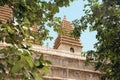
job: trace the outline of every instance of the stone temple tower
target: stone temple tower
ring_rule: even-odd
[[[8,5],[3,5],[5,6],[0,6],[0,21],[5,24],[7,21],[8,20],[12,20],[13,19],[12,10]]]
[[[38,53],[38,54],[33,55],[34,58],[38,58],[41,54],[45,54],[44,55],[45,60],[48,60],[52,62],[52,65],[49,65],[50,71],[48,75],[43,76],[43,80],[100,80],[101,72],[97,71],[94,70],[94,66],[92,64],[86,67],[84,63],[86,59],[85,57],[81,55],[82,50],[82,46],[80,41],[71,37],[70,34],[73,29],[74,29],[70,22],[68,21],[67,20],[65,16],[62,22],[60,27],[63,32],[63,33],[59,34],[56,40],[54,45],[54,49],[46,47],[42,47],[41,45],[36,44],[32,44],[32,48],[30,48]],[[10,6],[5,5],[4,6],[0,6],[0,21],[5,25],[8,20],[12,20],[13,19],[12,10],[8,7]],[[7,43],[0,42],[0,49],[5,48],[7,45]],[[35,26],[34,25],[32,31],[35,32],[37,31],[37,27]],[[18,79],[13,79],[16,80],[22,80],[18,78],[20,77],[16,78]],[[7,79],[5,80],[9,80],[11,79]],[[0,57],[2,57],[1,54]]]
[[[82,50],[82,46],[79,39],[74,39],[73,36],[72,38],[70,34],[74,28],[70,22],[68,21],[67,20],[65,15],[64,18],[60,26],[61,30],[63,33],[64,34],[60,33],[55,41],[54,45],[54,49],[62,50],[77,54],[81,54]]]

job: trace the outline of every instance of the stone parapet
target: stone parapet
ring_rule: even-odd
[[[64,50],[58,50],[50,48],[43,47],[38,45],[33,45],[31,49],[37,51],[41,53],[53,55],[61,56],[62,57],[66,57],[78,59],[85,60],[86,58],[80,54],[74,54],[68,51]]]

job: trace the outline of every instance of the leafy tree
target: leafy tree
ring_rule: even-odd
[[[59,8],[64,6],[66,7],[70,5],[68,4],[74,0],[0,0],[0,6],[5,6],[5,5],[9,6],[12,10],[13,15],[13,19],[12,20],[8,19],[6,23],[0,22],[0,41],[8,43],[7,44],[7,46],[1,49],[0,50],[0,80],[2,80],[6,78],[14,78],[18,77],[24,80],[41,80],[42,77],[44,73],[45,73],[48,71],[48,67],[49,66],[45,65],[49,63],[49,61],[43,59],[43,55],[41,55],[41,57],[37,59],[33,59],[31,56],[38,52],[36,52],[30,49],[31,45],[30,44],[31,41],[33,43],[42,45],[44,40],[49,39],[47,38],[51,39],[51,37],[49,35],[49,30],[44,26],[49,23],[49,26],[55,26],[53,27],[55,31],[58,31],[58,27],[57,27],[60,23],[60,19],[53,16],[58,12],[59,12]],[[32,30],[33,29],[35,30]]]
[[[73,32],[74,37],[76,37],[80,36],[81,32],[85,30],[88,26],[91,31],[97,31],[96,39],[99,41],[95,44],[96,51],[88,51],[89,55],[88,59],[90,58],[90,54],[94,53],[93,54],[95,57],[95,61],[96,59],[97,63],[95,63],[95,66],[96,70],[100,70],[104,72],[102,78],[102,80],[120,80],[120,47],[120,0],[102,0],[101,2],[98,0],[87,0],[88,2],[89,3],[85,5],[85,10],[84,8],[85,14],[80,20],[78,19],[74,21],[73,20],[74,27],[75,25],[75,30]],[[75,35],[76,34],[78,35]]]

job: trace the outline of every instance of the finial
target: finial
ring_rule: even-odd
[[[65,14],[63,20],[67,20]]]
[[[49,47],[49,43],[47,41],[46,47],[48,48]]]

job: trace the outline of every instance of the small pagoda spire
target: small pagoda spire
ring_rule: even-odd
[[[49,48],[49,43],[47,41],[46,48]]]
[[[63,20],[67,20],[66,16],[65,14]]]

